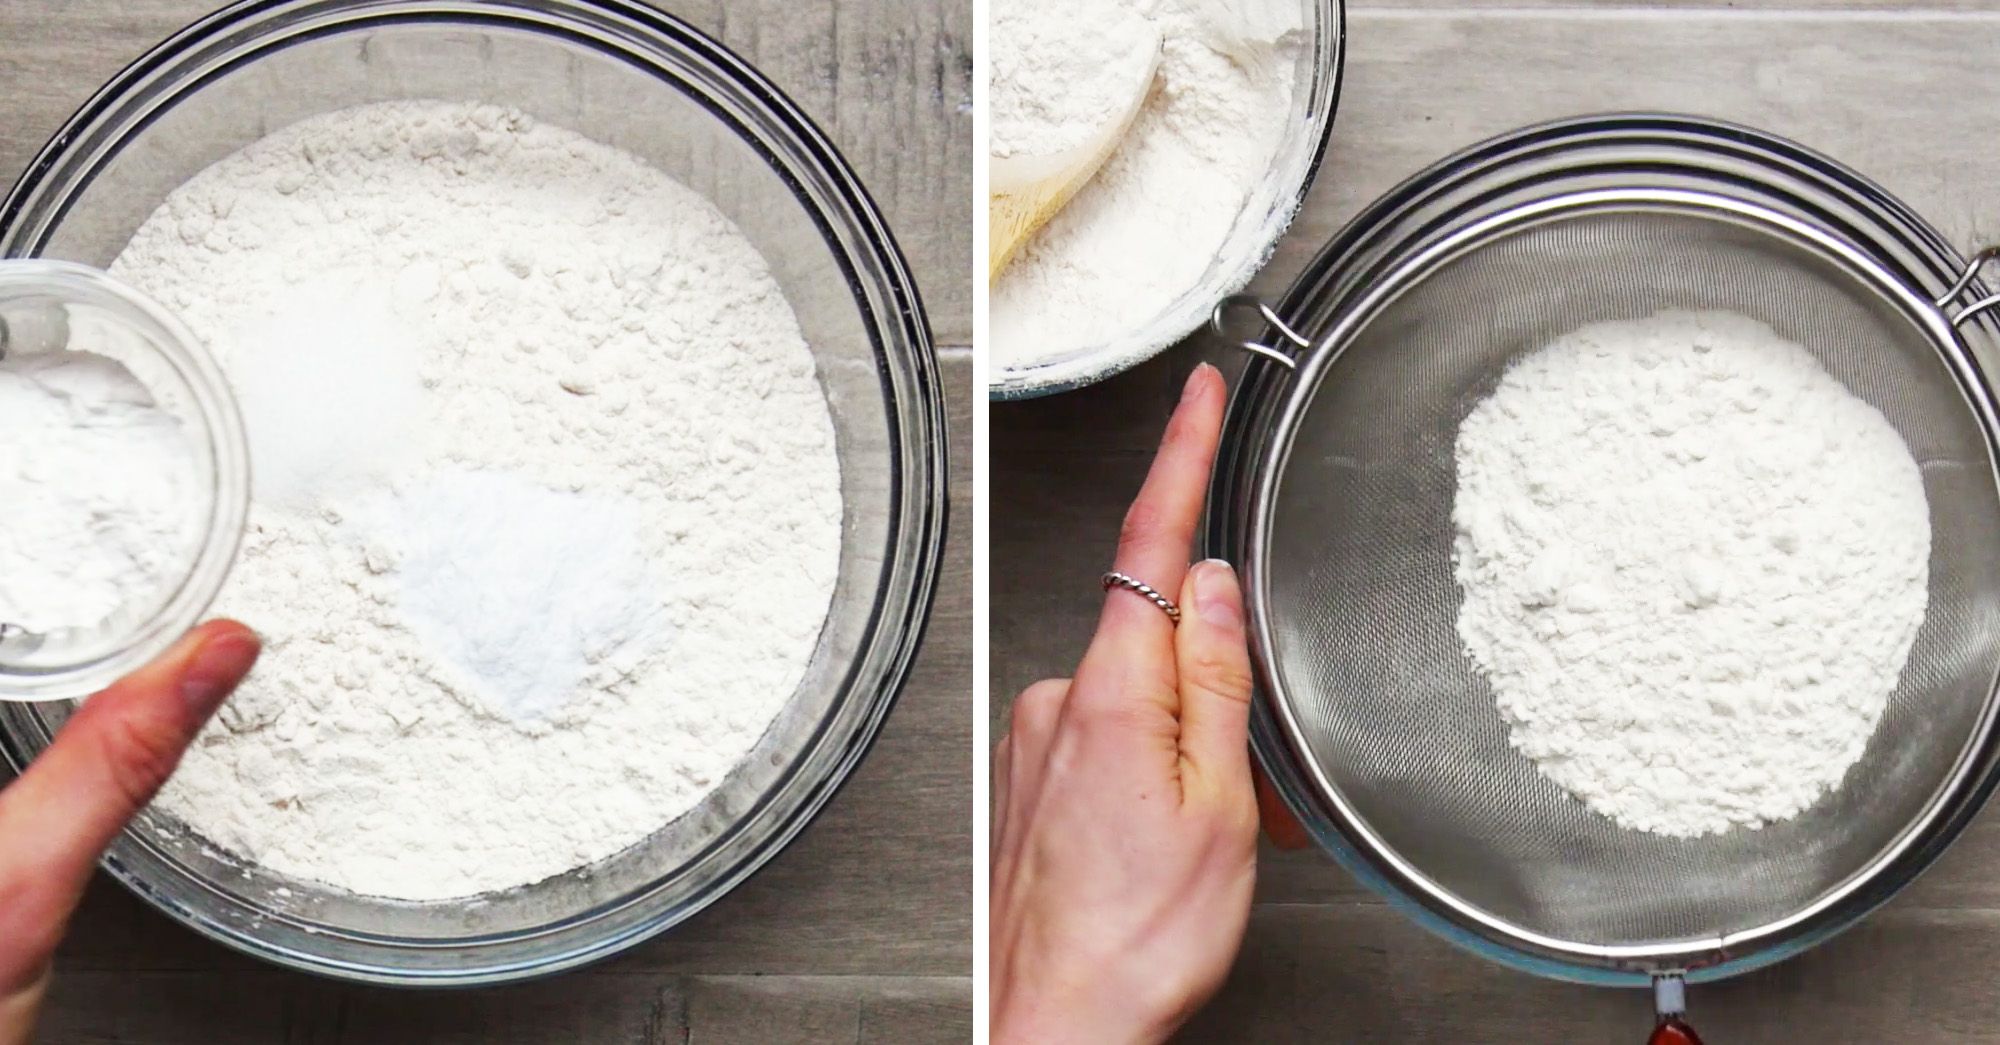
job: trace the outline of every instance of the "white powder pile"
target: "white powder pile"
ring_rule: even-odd
[[[1147,41],[1153,33],[1147,18],[1116,0],[1072,0],[1061,19],[1050,18],[1046,9],[1036,4],[1010,4],[996,11],[987,41],[994,54],[1006,56],[1006,75],[995,80],[989,101],[991,153],[994,157],[1051,156],[1083,144],[1108,114],[1124,110],[1131,100],[1130,87],[1153,56],[1130,43]]]
[[[1925,614],[1930,536],[1927,504],[1917,464],[1887,419],[1828,375],[1807,352],[1755,320],[1723,313],[1664,312],[1646,319],[1588,326],[1517,362],[1463,423],[1456,442],[1456,575],[1464,595],[1457,628],[1510,725],[1513,744],[1561,786],[1626,828],[1693,837],[1793,817],[1837,785],[1871,739]]]
[[[380,285],[371,293],[359,285],[340,286],[350,275],[302,280],[278,298],[254,303],[263,313],[239,339],[246,348],[235,356],[229,375],[248,429],[258,435],[252,456],[253,486],[261,499],[304,507],[330,487],[375,483],[377,474],[396,470],[397,458],[415,453],[410,434],[424,410],[424,387],[419,374],[421,351],[413,335],[414,325],[398,318]]]
[[[606,664],[621,672],[639,668],[664,639],[663,608],[654,585],[634,582],[652,575],[641,535],[647,522],[643,512],[619,497],[550,490],[510,474],[497,472],[446,473],[403,493],[384,531],[408,535],[397,553],[402,605],[413,629],[460,676],[451,684],[483,694],[511,718],[532,720],[549,716],[590,677],[593,665]]]
[[[90,351],[15,352],[0,360],[0,504],[0,625],[41,634],[68,628],[88,629],[153,610],[169,596],[191,562],[209,495],[203,487],[195,436],[119,362]]]
[[[459,897],[529,883],[616,854],[692,808],[747,756],[804,675],[828,607],[838,565],[842,502],[831,418],[797,322],[761,256],[713,205],[636,157],[503,108],[409,101],[344,110],[289,127],[218,163],[175,192],[136,235],[114,271],[179,311],[244,393],[254,455],[267,452],[243,553],[217,608],[251,622],[270,640],[265,659],[183,763],[158,805],[209,840],[277,871],[367,894],[419,900]]]
[[[1130,338],[1191,291],[1223,246],[1255,186],[1264,178],[1286,133],[1305,133],[1290,120],[1293,72],[1302,40],[1298,0],[1098,0],[1079,8],[1068,0],[995,0],[990,63],[994,156],[1037,151],[1046,140],[1065,140],[1064,115],[1085,112],[1067,99],[1090,96],[1104,74],[1061,53],[1095,54],[1121,11],[1151,19],[1164,40],[1153,92],[1117,151],[1084,189],[1030,241],[995,283],[991,297],[991,347],[997,367],[1015,370]],[[1054,123],[1037,128],[1038,112]]]

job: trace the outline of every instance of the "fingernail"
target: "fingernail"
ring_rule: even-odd
[[[1233,568],[1224,560],[1208,559],[1194,566],[1194,585],[1197,610],[1202,620],[1214,626],[1230,629],[1240,628],[1243,624],[1239,592]]]
[[[1181,402],[1185,403],[1195,397],[1204,386],[1209,374],[1215,372],[1215,368],[1207,363],[1201,363],[1192,371],[1184,385],[1183,394]]]
[[[203,716],[213,712],[251,670],[261,650],[261,641],[251,632],[232,631],[206,641],[189,661],[182,675],[180,686],[183,699]]]

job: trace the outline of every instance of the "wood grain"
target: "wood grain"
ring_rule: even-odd
[[[835,1042],[963,1042],[969,1038],[966,1011],[971,999],[969,981],[904,978],[831,978],[700,977],[688,984],[686,1020],[690,1041],[744,1042],[777,1045]]]
[[[1940,12],[1980,12],[1992,10],[1991,0],[1920,0],[1911,3],[1894,0],[1526,0],[1349,0],[1348,7],[1355,10],[1398,9],[1449,13],[1470,10],[1560,10],[1579,13],[1588,11],[1653,12],[1672,17],[1684,12],[1785,12],[1805,16],[1834,15],[1878,15],[1888,17],[1902,17]]]
[[[1610,3],[1511,4],[1506,0],[1361,0],[1352,6],[1350,65],[1329,156],[1304,211],[1252,290],[1277,295],[1326,239],[1366,203],[1423,165],[1466,145],[1528,123],[1597,110],[1654,109],[1695,112],[1758,125],[1818,147],[1883,182],[1964,246],[2000,235],[2000,152],[2000,16],[1969,2],[1856,13],[1838,0],[1633,5]],[[1423,933],[1318,854],[1264,852],[1249,944],[1227,988],[1183,1035],[1194,1042],[1448,1041],[1453,1042],[1640,1040],[1649,1028],[1647,1002],[1635,995],[1544,982],[1489,965]],[[1003,731],[1012,694],[1036,678],[1068,674],[1087,639],[1101,599],[1092,581],[1110,558],[1121,513],[1138,488],[1182,377],[1203,357],[1236,369],[1241,363],[1199,337],[1128,373],[1086,390],[1035,402],[995,404],[991,410],[992,726]],[[2000,1041],[2000,1024],[1983,981],[2000,965],[2000,815],[1990,809],[1933,869],[1863,927],[1803,957],[1735,982],[1693,989],[1695,1020],[1711,1041]]]
[[[1325,239],[1364,205],[1416,170],[1458,149],[1523,125],[1585,113],[1622,110],[1672,110],[1746,123],[1818,148],[1883,183],[1964,246],[2000,235],[2000,204],[1988,193],[1996,170],[1983,143],[1994,141],[2000,118],[2000,15],[1959,18],[1912,14],[1896,18],[1635,12],[1611,10],[1588,14],[1538,9],[1498,12],[1358,11],[1352,19],[1353,46],[1329,155],[1300,218],[1252,289],[1268,294],[1281,290]]]
[[[607,963],[537,985],[437,995],[347,987],[269,968],[183,931],[106,879],[95,883],[62,950],[43,1038],[51,1042],[639,1042],[833,1040],[964,1041],[970,1028],[971,683],[971,358],[963,349],[946,351],[943,368],[951,424],[952,527],[938,601],[915,672],[872,753],[819,819],[762,872],[688,925]],[[759,66],[829,131],[888,215],[920,280],[938,339],[947,346],[971,344],[970,8],[908,0],[703,0],[662,4],[720,38]],[[74,107],[127,61],[212,5],[188,0],[0,1],[0,181],[11,181]]]
[[[948,977],[746,977],[625,975],[601,972],[484,991],[416,993],[339,984],[271,971],[250,971],[226,977],[185,973],[66,973],[56,981],[42,1025],[42,1040],[63,1045],[83,1042],[123,1045],[262,1045],[278,1042],[318,1045],[491,1045],[496,1042],[547,1045],[734,1043],[872,1042],[947,1043],[967,1040],[970,981]]]
[[[941,343],[971,344],[971,17],[969,4],[903,0],[660,0],[656,5],[709,32],[761,69],[825,128],[885,210],[919,282]],[[170,33],[220,5],[209,0],[4,0],[0,6],[0,181],[10,183],[67,117],[103,82]]]
[[[1651,999],[1642,991],[1587,987],[1535,978],[1481,961],[1412,926],[1394,910],[1378,906],[1264,905],[1255,910],[1248,944],[1229,981],[1224,1000],[1199,1014],[1181,1036],[1187,1042],[1325,1043],[1332,1042],[1639,1042],[1651,1030]],[[1947,915],[1893,905],[1845,935],[1788,962],[1729,981],[1689,987],[1689,1019],[1708,1041],[1722,1043],[1959,1043],[1997,1040],[1984,973],[2000,966],[2000,916],[1992,912]]]

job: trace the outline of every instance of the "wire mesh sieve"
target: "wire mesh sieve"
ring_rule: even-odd
[[[1984,796],[1981,765],[1992,729],[2000,642],[2000,508],[1992,395],[1955,328],[1991,301],[1947,317],[1943,302],[1918,293],[1854,245],[1806,222],[1739,199],[1694,190],[1631,188],[1571,192],[1508,208],[1459,228],[1385,271],[1299,360],[1252,490],[1243,554],[1267,702],[1308,789],[1372,868],[1451,925],[1555,962],[1654,972],[1712,964],[1793,939],[1843,907],[1872,906],[1930,858],[1935,826]],[[1721,309],[1759,318],[1799,345],[1895,426],[1922,467],[1934,536],[1927,618],[1874,738],[1838,790],[1792,821],[1693,840],[1624,830],[1569,796],[1511,748],[1490,691],[1465,654],[1453,623],[1460,599],[1452,574],[1453,446],[1459,424],[1511,361],[1586,323],[1642,317],[1666,308]]]

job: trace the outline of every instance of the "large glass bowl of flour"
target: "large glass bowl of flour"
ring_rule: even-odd
[[[129,257],[214,236],[231,250],[253,232],[226,194],[182,194],[182,186],[227,157],[305,122],[376,103],[459,106],[391,117],[446,127],[436,140],[397,145],[427,163],[461,164],[521,144],[591,155],[608,146],[704,198],[763,261],[809,352],[774,375],[760,345],[723,341],[742,364],[710,366],[706,399],[805,385],[815,391],[795,427],[827,426],[838,486],[810,494],[830,507],[824,577],[788,576],[783,535],[680,580],[723,605],[778,606],[811,582],[827,606],[786,693],[728,772],[690,783],[691,806],[657,808],[651,832],[577,867],[510,884],[507,867],[546,867],[546,854],[508,852],[507,838],[468,838],[459,877],[400,891],[465,894],[388,897],[269,866],[300,867],[304,847],[351,881],[396,881],[378,846],[371,867],[341,861],[367,830],[396,832],[396,808],[420,823],[422,802],[455,803],[481,774],[441,763],[430,777],[318,761],[319,778],[352,789],[404,789],[393,802],[354,805],[380,820],[297,840],[267,862],[245,858],[189,823],[229,824],[229,816],[177,817],[155,805],[110,850],[105,869],[166,914],[226,944],[278,963],[348,979],[405,984],[469,984],[545,974],[608,955],[671,927],[713,902],[777,853],[818,812],[868,749],[908,670],[934,591],[944,518],[944,438],[940,391],[921,301],[878,211],[825,137],[766,79],[705,37],[666,15],[619,0],[295,0],[238,5],[189,27],[120,74],[60,131],[0,208],[0,256],[44,257],[131,270],[178,296],[197,333],[218,323],[203,296]],[[619,342],[615,331],[572,355],[580,371],[560,388],[478,385],[489,364],[474,345],[463,364],[423,370],[425,385],[514,397],[526,425],[544,410],[615,406],[604,423],[673,399],[672,366],[596,387],[591,367]],[[519,243],[480,266],[389,281],[392,292],[480,294],[479,279],[578,278]],[[273,694],[252,679],[236,712],[211,728],[251,732],[348,688],[413,685],[392,673]],[[299,343],[296,371],[342,395],[357,371],[373,382],[397,360],[313,336]],[[481,531],[480,504],[514,505],[504,473],[487,470],[433,484],[424,502]],[[48,744],[67,707],[0,708],[0,751],[17,769]],[[627,760],[637,773],[695,736],[638,737],[525,768],[522,775],[575,774],[575,763]],[[754,663],[762,653],[741,628],[720,648],[696,612],[663,633],[694,661],[713,664],[717,648]],[[313,309],[335,333],[367,332],[375,303],[321,298],[272,306]],[[562,351],[570,325],[528,312],[508,352]],[[509,550],[505,540],[463,549],[446,540],[402,558],[390,572]],[[694,483],[759,460],[759,448],[718,440]],[[588,790],[575,819],[632,820],[615,809],[649,796]],[[249,401],[259,498],[298,473],[264,474],[270,458],[298,448],[260,441]],[[231,585],[269,575],[252,557],[270,533],[253,503],[251,538]],[[598,589],[621,592],[643,608],[652,577],[601,577]],[[268,773],[239,761],[244,796],[268,799]],[[340,640],[343,597],[327,588],[325,639]],[[261,625],[279,659],[311,642]],[[653,447],[617,444],[623,465],[641,476]],[[248,380],[239,344],[221,360],[233,385]],[[562,729],[566,713],[529,709],[536,728]],[[630,271],[649,276],[661,262],[635,249]],[[549,526],[602,523],[550,508]],[[739,529],[753,532],[768,512],[748,504]],[[488,753],[472,745],[458,764],[476,770]],[[227,586],[216,609],[238,612]],[[671,417],[657,455],[670,458]],[[345,728],[321,714],[312,729]],[[604,609],[561,604],[570,616]]]

